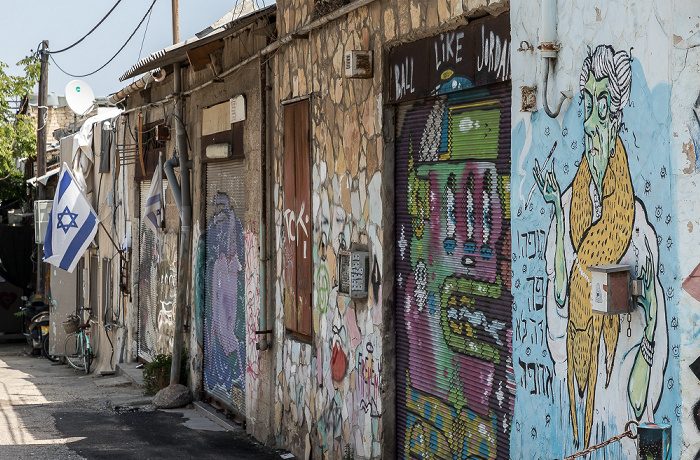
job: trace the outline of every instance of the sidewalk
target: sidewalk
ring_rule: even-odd
[[[120,365],[118,374],[104,376],[84,374],[64,365],[28,355],[21,344],[0,344],[0,458],[29,459],[170,459],[176,458],[269,460],[282,458],[281,454],[260,444],[236,425],[228,424],[209,412],[206,405],[199,404],[187,408],[165,411],[157,410],[150,404],[152,398],[143,396],[143,389],[133,382],[143,375],[133,364]]]

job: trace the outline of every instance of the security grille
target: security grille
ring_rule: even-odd
[[[204,342],[204,361],[203,372],[204,388],[207,393],[240,413],[245,415],[245,367],[246,359],[245,336],[245,258],[243,224],[245,210],[244,179],[244,166],[242,160],[207,165],[206,248],[206,280],[203,336]]]
[[[400,458],[441,458],[508,459],[514,391],[511,338],[512,333],[510,277],[510,85],[500,85],[404,104],[397,108],[395,196],[396,212],[397,424],[397,446]]]
[[[139,232],[139,267],[138,276],[139,282],[138,287],[139,291],[138,302],[138,354],[142,359],[151,362],[155,359],[156,353],[157,316],[158,312],[157,307],[157,255],[156,238],[152,231],[144,225],[142,218],[151,183],[151,181],[141,181],[140,186],[140,197],[139,218],[141,222]]]

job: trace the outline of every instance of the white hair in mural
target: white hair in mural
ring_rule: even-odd
[[[592,72],[597,81],[607,77],[609,79],[608,88],[610,95],[610,120],[619,125],[622,114],[622,109],[626,106],[630,99],[632,76],[630,58],[629,54],[625,51],[621,51],[615,52],[611,45],[600,45],[596,47],[595,51],[591,53],[589,48],[589,54],[584,60],[580,77],[580,89],[582,92],[591,72]]]

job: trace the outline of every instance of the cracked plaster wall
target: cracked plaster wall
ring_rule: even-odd
[[[667,28],[672,41],[670,53],[671,80],[672,84],[671,101],[673,123],[671,141],[671,151],[675,159],[674,174],[677,186],[675,199],[677,211],[679,244],[683,249],[682,256],[678,258],[681,283],[679,317],[685,319],[679,323],[680,335],[680,385],[682,389],[682,401],[679,412],[683,432],[682,458],[695,458],[700,452],[700,379],[688,368],[700,355],[700,331],[697,326],[700,319],[700,269],[700,241],[698,234],[700,215],[698,208],[698,192],[700,163],[697,158],[700,153],[700,113],[698,99],[700,95],[700,5],[691,1],[677,1],[673,3],[674,18]]]
[[[699,64],[700,7],[696,2],[684,0],[665,2],[591,2],[576,0],[558,1],[558,38],[562,45],[550,83],[550,108],[558,98],[558,91],[572,90],[574,98],[565,102],[557,120],[548,119],[542,108],[544,64],[539,51],[516,51],[516,46],[524,40],[537,47],[540,30],[540,1],[515,0],[511,2],[513,93],[513,214],[514,270],[527,269],[530,277],[552,255],[543,239],[540,262],[524,263],[516,243],[520,232],[530,230],[546,235],[550,230],[550,204],[544,202],[538,189],[529,198],[535,157],[543,164],[555,140],[560,141],[552,160],[563,193],[578,165],[568,159],[581,157],[582,122],[579,83],[582,64],[589,50],[604,44],[632,55],[632,103],[623,108],[624,128],[619,135],[628,153],[635,198],[645,205],[647,217],[657,236],[658,248],[652,247],[665,303],[667,362],[664,370],[651,377],[651,387],[660,394],[657,409],[646,408],[640,419],[671,423],[673,430],[673,458],[694,458],[700,446],[699,379],[687,368],[698,356],[698,278],[699,246],[695,228],[700,224],[697,202],[697,148],[700,131],[695,109],[700,91]],[[526,372],[516,365],[517,398],[511,437],[512,458],[530,458],[526,453],[535,450],[547,457],[565,456],[583,447],[573,439],[566,379],[551,341],[533,344],[531,336],[519,344],[514,339],[514,363],[531,355],[552,371],[552,385],[543,387],[554,395],[544,394]],[[593,422],[592,442],[620,433],[625,420],[636,418],[628,406],[625,387],[624,396],[613,400],[600,413],[609,418],[604,425]],[[537,86],[537,113],[520,112],[520,86]],[[614,365],[637,352],[634,340],[623,337],[628,323],[624,317]],[[635,444],[626,441],[605,451],[609,458],[635,458]],[[516,305],[524,308],[525,319],[548,321],[543,313],[528,311],[528,295],[514,290]],[[611,387],[596,389],[596,417],[616,379],[626,375],[614,369]],[[631,317],[632,338],[645,324]],[[577,397],[579,426],[583,426],[583,399]],[[535,405],[543,420],[524,417]],[[661,357],[662,339],[657,340],[657,360]],[[633,274],[639,275],[639,268],[632,260]],[[546,306],[551,292],[545,291],[543,300]],[[514,332],[520,316],[514,311]],[[533,203],[536,213],[528,214],[533,209],[522,204]]]

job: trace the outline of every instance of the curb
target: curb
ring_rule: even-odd
[[[200,401],[193,402],[195,409],[203,415],[211,420],[223,428],[228,431],[240,431],[243,429],[233,422],[228,419],[222,414],[217,412],[215,408],[207,404]]]
[[[123,376],[129,379],[135,387],[140,388],[145,388],[145,383],[143,377],[143,369],[136,369],[135,367],[138,363],[118,363],[115,367],[115,371],[117,375]]]

